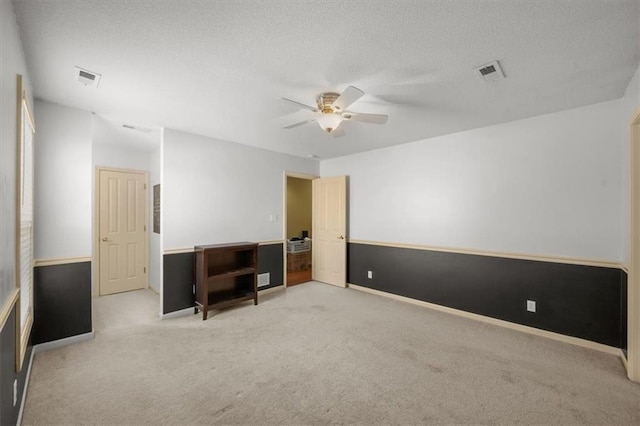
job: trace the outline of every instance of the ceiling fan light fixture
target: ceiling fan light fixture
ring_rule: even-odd
[[[341,123],[343,121],[343,117],[339,114],[333,113],[322,113],[316,120],[319,126],[325,131],[329,133],[338,127]]]

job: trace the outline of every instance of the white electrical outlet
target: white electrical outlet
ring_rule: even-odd
[[[530,312],[536,312],[536,301],[528,300],[527,301],[527,311]]]
[[[372,279],[373,277],[373,272],[369,270],[367,273],[368,279]]]
[[[17,379],[15,379],[13,385],[13,406],[15,407],[17,403]]]

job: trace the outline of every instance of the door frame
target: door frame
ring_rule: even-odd
[[[319,176],[294,172],[284,171],[283,176],[283,212],[282,216],[283,238],[283,283],[285,290],[288,284],[287,281],[287,185],[289,177],[308,180],[312,181],[319,178]],[[312,210],[312,224],[313,222],[313,208]],[[313,191],[312,193],[312,200],[313,198]]]
[[[106,171],[128,173],[139,173],[144,175],[144,184],[147,191],[144,200],[144,210],[145,224],[147,227],[147,234],[144,240],[144,266],[147,270],[145,288],[149,288],[149,238],[151,225],[149,215],[149,172],[142,170],[120,168],[104,166],[95,166],[93,180],[94,178],[93,223],[93,229],[92,233],[93,247],[92,276],[93,280],[92,291],[92,297],[99,297],[100,293],[100,240],[99,236],[100,214],[100,171]]]
[[[627,376],[631,381],[640,382],[640,106],[633,114],[629,125],[630,137],[630,203],[629,260],[629,272],[627,285]]]

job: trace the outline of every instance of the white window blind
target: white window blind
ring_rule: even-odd
[[[23,140],[23,144],[21,148],[21,190],[20,221],[20,288],[21,330],[32,314],[32,299],[33,277],[33,130],[26,106],[23,104],[22,113],[22,120],[23,126],[22,130]]]
[[[32,261],[33,257],[32,238],[32,222],[30,222],[21,224],[20,235],[20,264],[21,284],[20,288],[21,328],[25,325],[30,315],[31,303],[30,303],[32,296],[31,291],[32,287],[33,275]]]

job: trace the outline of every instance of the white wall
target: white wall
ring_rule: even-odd
[[[17,136],[16,132],[17,112],[16,104],[17,96],[17,73],[22,75],[30,97],[32,93],[17,25],[12,2],[6,1],[0,1],[0,43],[1,61],[0,72],[0,236],[0,309],[4,306],[4,302],[16,285],[14,277],[15,257],[16,177],[16,158]],[[33,109],[33,98],[29,99]]]
[[[94,171],[96,166],[100,166],[127,169],[132,169],[136,170],[149,171],[150,167],[150,153],[132,150],[119,146],[112,146],[104,144],[93,144],[93,161]]]
[[[153,187],[157,184],[161,184],[161,170],[162,158],[161,145],[157,149],[150,153],[150,157],[149,180],[150,184],[149,217],[150,228],[149,243],[149,285],[160,293],[161,285],[162,253],[162,234],[153,233]]]
[[[92,115],[88,112],[44,101],[37,100],[35,104],[36,134],[35,165],[35,259],[79,257],[89,257],[92,253]]]
[[[108,121],[97,115],[92,115],[93,166],[100,166],[148,171],[150,167],[150,152],[160,146],[160,131],[155,129],[147,135],[136,131],[123,129],[118,123]],[[155,140],[155,146],[149,144],[148,139]]]
[[[165,129],[163,147],[163,249],[187,248],[199,244],[208,244],[241,241],[259,241],[283,239],[283,197],[284,171],[312,174],[318,174],[318,162],[233,143]],[[270,222],[270,215],[277,215],[277,221]]]
[[[624,110],[619,100],[473,130],[321,162],[321,176],[350,175],[350,238],[355,239],[533,254],[621,261],[622,215],[621,165],[625,146],[625,130],[619,123]]]

